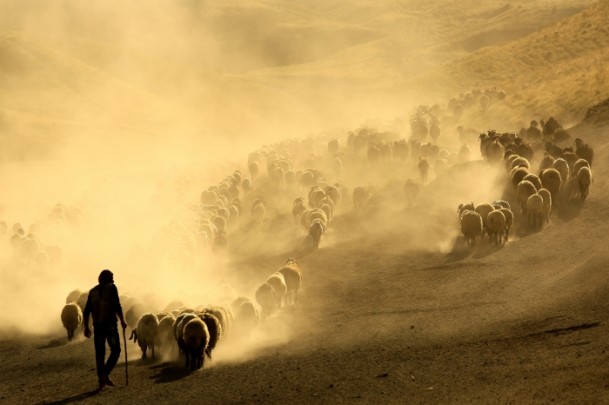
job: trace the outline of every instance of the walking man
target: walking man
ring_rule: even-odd
[[[117,288],[114,284],[113,274],[109,269],[104,269],[100,274],[98,278],[99,284],[90,290],[83,314],[84,326],[84,334],[88,339],[91,335],[91,331],[89,327],[89,318],[92,314],[94,333],[94,342],[97,371],[100,389],[106,386],[114,386],[113,382],[110,378],[110,374],[117,362],[121,353],[120,340],[117,325],[117,317],[124,331],[127,325],[125,322],[122,309],[120,302]],[[106,363],[105,361],[106,341],[110,349],[110,354]]]

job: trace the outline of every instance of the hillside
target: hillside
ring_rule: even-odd
[[[456,93],[473,88],[497,86],[504,89],[511,95],[509,103],[512,108],[529,117],[537,117],[553,114],[577,121],[581,119],[589,106],[604,99],[609,92],[609,74],[606,68],[608,62],[609,32],[605,23],[609,13],[609,3],[599,2],[590,8],[520,39],[501,45],[484,48],[432,73],[429,77],[422,79],[423,86],[438,83]]]

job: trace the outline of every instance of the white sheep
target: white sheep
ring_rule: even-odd
[[[152,358],[155,359],[155,346],[157,339],[159,322],[157,316],[151,313],[148,313],[141,316],[136,326],[134,342],[138,344],[142,351],[142,359],[147,359],[147,349],[150,348],[152,353]]]
[[[322,220],[318,218],[313,220],[309,228],[308,233],[312,240],[314,249],[318,249],[321,237],[325,231],[326,226]]]
[[[287,287],[287,291],[286,304],[293,304],[296,302],[298,293],[302,280],[302,270],[295,260],[292,258],[288,258],[286,262],[278,271],[279,273],[283,274]]]
[[[529,181],[523,180],[518,184],[517,189],[517,197],[520,204],[522,213],[525,214],[527,213],[527,202],[530,196],[536,194],[537,190],[534,185],[534,184]]]
[[[569,171],[570,173],[569,165],[566,160],[562,158],[558,158],[553,162],[553,166],[552,167],[557,170],[560,174],[562,179],[566,181],[570,176]]]
[[[75,332],[78,327],[82,322],[83,318],[83,314],[80,307],[74,302],[70,302],[65,305],[62,310],[61,315],[61,320],[64,327],[67,331],[68,340],[72,340]]]
[[[66,299],[66,304],[79,301],[78,300],[78,299],[82,293],[80,290],[76,289],[76,290],[71,291],[68,295]]]
[[[260,306],[262,310],[262,314],[264,318],[270,316],[275,311],[276,307],[277,300],[275,296],[276,295],[275,291],[271,285],[265,282],[256,290],[255,294],[256,300]]]
[[[272,286],[275,291],[275,296],[277,300],[277,307],[283,306],[286,297],[287,291],[287,287],[283,273],[276,272],[267,278],[266,283]]]
[[[204,354],[208,346],[210,339],[210,335],[207,326],[199,317],[196,316],[189,320],[183,327],[182,333],[183,347],[186,358],[185,367],[189,367],[193,370],[202,368],[204,365]]]
[[[553,168],[551,168],[543,171],[540,176],[542,181],[543,188],[546,188],[551,194],[553,203],[557,202],[558,195],[561,189],[562,183],[562,177],[559,171]]]
[[[533,194],[528,198],[527,203],[527,209],[529,224],[535,227],[539,226],[540,228],[543,226],[544,210],[544,201],[542,196],[538,194]]]
[[[544,204],[544,210],[543,208],[545,219],[546,217],[546,223],[549,223],[551,208],[552,210],[552,198],[551,194],[548,189],[542,188],[538,191],[538,194],[542,197]]]
[[[502,238],[505,234],[506,224],[506,220],[505,216],[501,210],[494,210],[489,213],[487,217],[487,226],[489,237],[489,239],[493,240],[496,245],[502,244]]]
[[[529,174],[529,170],[523,167],[515,167],[517,168],[513,168],[510,172],[510,179],[514,190],[517,190],[518,185],[524,178],[526,176]]]
[[[537,191],[541,189],[542,187],[542,183],[540,178],[536,175],[532,173],[528,173],[522,180],[525,181],[530,181],[535,187]]]
[[[248,298],[242,296],[235,299],[231,305],[235,318],[235,328],[239,331],[249,334],[260,322],[260,312],[252,301]]]
[[[511,228],[513,225],[513,217],[514,219],[513,212],[508,208],[499,208],[498,210],[504,214],[505,220],[505,225],[504,240],[506,243],[509,239],[509,235]]]
[[[590,167],[584,166],[579,169],[577,174],[577,178],[579,186],[579,195],[583,201],[586,199],[589,193],[589,187],[592,181],[592,176]]]
[[[465,238],[465,242],[473,246],[475,243],[475,238],[482,236],[483,227],[483,223],[481,215],[474,211],[464,210],[461,216],[461,230]]]

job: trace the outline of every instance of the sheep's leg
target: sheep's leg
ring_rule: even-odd
[[[157,358],[155,356],[155,348],[154,343],[151,347],[152,353],[152,357],[153,359]]]

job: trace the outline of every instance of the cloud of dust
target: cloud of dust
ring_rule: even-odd
[[[379,121],[365,123],[395,140],[411,135],[402,111],[409,111],[413,96],[387,94],[384,100],[365,86],[358,88],[359,81],[339,73],[317,80],[315,61],[344,47],[361,45],[379,38],[379,32],[326,22],[315,26],[316,17],[300,14],[285,22],[287,5],[225,3],[195,1],[77,2],[7,1],[0,5],[0,67],[5,74],[0,86],[0,182],[2,189],[0,218],[9,226],[0,243],[0,293],[5,303],[0,320],[0,339],[18,333],[63,333],[59,316],[67,294],[74,289],[92,289],[102,268],[112,269],[119,292],[146,304],[146,311],[159,312],[175,299],[190,307],[229,302],[223,286],[228,283],[237,294],[253,297],[257,286],[282,264],[274,262],[263,275],[256,259],[311,252],[306,230],[291,215],[292,202],[299,197],[307,198],[308,188],[270,179],[266,166],[272,151],[289,160],[293,171],[315,168],[324,174],[324,184],[339,184],[343,200],[336,208],[335,219],[322,239],[322,248],[342,243],[356,237],[381,235],[403,223],[409,249],[447,249],[458,231],[455,210],[460,202],[497,200],[493,169],[480,176],[464,162],[442,173],[431,170],[429,186],[423,186],[411,209],[403,192],[406,179],[419,179],[415,159],[369,162],[364,151],[348,147],[348,134],[369,117],[379,117]],[[241,215],[239,223],[228,227],[228,253],[213,254],[198,238],[201,191],[220,182],[237,169],[253,182],[251,193],[240,189]],[[248,350],[289,339],[289,328],[279,322],[267,322],[268,327],[254,332],[247,348],[231,352],[245,355]],[[367,209],[355,212],[352,197],[354,187],[374,186]],[[246,155],[257,149],[265,156],[256,179],[248,171]],[[336,157],[328,153],[328,137],[338,138],[342,169],[337,169]],[[27,247],[10,239],[19,227],[36,242]],[[303,78],[281,68],[299,63],[305,71],[310,62],[312,74]],[[256,200],[262,200],[266,210],[264,220],[259,224],[251,209]],[[452,128],[440,138],[439,147],[453,150],[458,144],[451,137]],[[472,143],[472,159],[476,159],[476,144]]]

